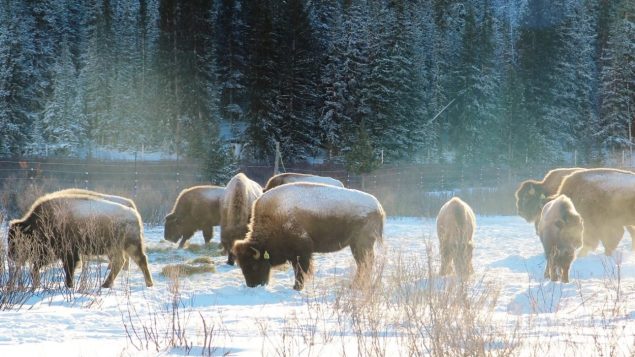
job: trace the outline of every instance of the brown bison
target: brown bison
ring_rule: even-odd
[[[515,194],[518,214],[530,223],[534,223],[537,230],[542,207],[544,204],[545,198],[554,195],[557,191],[564,177],[574,172],[586,170],[582,168],[560,168],[549,171],[545,176],[542,181],[532,180],[527,180],[521,183]]]
[[[45,195],[37,200],[23,218],[10,222],[8,235],[9,257],[21,265],[27,261],[31,262],[34,287],[39,285],[39,269],[55,259],[62,259],[65,275],[65,285],[72,288],[75,268],[80,260],[80,255],[108,255],[111,265],[111,270],[102,286],[111,287],[124,262],[126,254],[131,257],[141,269],[148,287],[154,285],[148,268],[143,241],[143,229],[140,216],[135,210],[117,203],[99,198],[93,195],[66,193],[61,192]]]
[[[249,179],[242,173],[238,173],[227,183],[225,197],[222,204],[220,225],[221,243],[228,256],[227,264],[234,265],[234,256],[232,252],[232,248],[233,244],[236,240],[244,238],[248,230],[248,226],[251,215],[253,202],[262,195],[262,189],[259,184]]]
[[[452,264],[458,276],[466,276],[473,273],[472,261],[473,243],[473,236],[476,225],[475,215],[469,205],[457,197],[453,197],[441,207],[436,220],[441,257],[440,275],[448,275],[452,270]]]
[[[546,261],[547,261],[544,276],[554,281],[560,280],[565,283],[569,283],[569,272],[572,261],[575,259],[575,251],[582,246],[583,222],[581,217],[576,210],[572,202],[567,196],[560,195],[543,206],[540,220],[538,226],[538,232],[544,249]]]
[[[182,190],[177,198],[172,211],[165,218],[164,239],[176,243],[180,240],[179,247],[183,247],[187,241],[193,236],[196,231],[202,230],[206,245],[213,239],[213,227],[219,225],[221,220],[221,206],[225,192],[225,188],[217,186],[205,185],[192,187]]]
[[[312,271],[312,253],[336,252],[349,245],[357,266],[356,282],[362,281],[374,259],[374,242],[382,240],[383,227],[385,216],[383,208],[374,196],[360,191],[312,183],[295,183],[280,186],[265,193],[254,203],[252,217],[246,239],[234,242],[233,251],[245,278],[247,286],[252,287],[268,283],[271,267],[283,264],[288,261],[292,264],[295,274],[294,289],[299,290],[303,288],[305,275]]]
[[[562,194],[568,196],[584,221],[583,247],[579,255],[582,256],[595,249],[600,241],[603,243],[606,255],[611,255],[619,243],[623,235],[623,226],[635,225],[635,174],[628,171],[604,168],[602,169],[591,169],[572,173],[564,179],[558,191],[558,195]]]
[[[343,183],[336,179],[329,177],[297,173],[284,173],[273,176],[269,179],[263,190],[264,193],[275,187],[279,186],[283,184],[299,182],[304,182],[319,183],[339,187],[344,187]]]

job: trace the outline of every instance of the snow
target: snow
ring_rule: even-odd
[[[370,321],[364,325],[368,332],[356,336],[349,325],[343,330],[337,319],[343,315],[334,312],[336,304],[345,304],[347,300],[338,298],[338,292],[346,291],[356,268],[349,249],[315,256],[315,274],[302,292],[292,291],[293,273],[289,266],[273,270],[270,284],[264,287],[247,288],[239,268],[225,265],[226,256],[213,257],[218,272],[184,277],[179,280],[181,322],[187,326],[186,334],[191,348],[169,346],[168,338],[159,337],[160,352],[151,343],[141,351],[137,351],[138,339],[127,340],[126,330],[135,327],[143,340],[142,327],[169,332],[174,283],[159,274],[164,265],[186,261],[197,255],[162,240],[163,228],[146,226],[145,233],[155,287],[145,288],[140,270],[133,264],[129,272],[121,272],[112,290],[69,294],[62,289],[62,275],[58,274],[60,289],[31,297],[20,310],[0,311],[0,356],[28,355],[47,356],[108,356],[201,355],[204,351],[202,317],[214,332],[210,346],[214,355],[333,355],[357,355],[358,348],[370,348],[374,333],[380,332],[379,340],[388,355],[406,355],[405,328],[416,322],[407,320],[394,324]],[[545,262],[540,244],[532,226],[518,217],[504,216],[488,217],[478,216],[475,237],[473,290],[487,292],[493,285],[500,291],[490,319],[511,334],[517,325],[522,349],[513,355],[598,355],[601,349],[616,346],[615,355],[631,355],[635,331],[635,258],[632,253],[630,239],[627,234],[613,257],[605,257],[600,250],[573,262],[570,284],[546,282],[542,278]],[[400,262],[413,261],[427,264],[426,245],[436,246],[435,219],[390,217],[386,222],[384,245],[377,247],[378,259],[385,255],[384,285],[388,283]],[[425,289],[429,281],[423,276],[413,276],[399,283],[413,290]],[[504,347],[505,341],[494,340],[485,347],[495,351]],[[203,243],[202,235],[198,232],[191,241]],[[6,225],[0,234],[6,238]],[[535,346],[549,346],[542,351]],[[387,329],[375,331],[374,326]],[[104,275],[106,263],[101,263]],[[387,300],[399,300],[396,295]],[[387,314],[389,309],[377,313]]]
[[[379,203],[375,197],[371,195],[361,191],[333,186],[325,186],[321,184],[315,184],[303,182],[283,185],[276,187],[265,193],[259,201],[261,205],[267,201],[274,200],[278,201],[281,196],[285,198],[268,207],[275,207],[280,212],[284,212],[287,216],[291,213],[296,211],[299,206],[302,210],[324,215],[329,214],[345,216],[353,215],[363,217],[377,210]]]
[[[70,203],[70,209],[73,214],[78,217],[93,217],[96,215],[130,217],[131,215],[129,208],[118,203],[109,201],[86,199],[81,200],[75,200]]]

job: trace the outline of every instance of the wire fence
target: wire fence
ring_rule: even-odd
[[[198,184],[211,184],[224,185],[226,182],[209,182],[204,175],[202,163],[188,160],[170,161],[120,161],[53,159],[35,159],[27,160],[5,159],[0,161],[0,207],[11,219],[20,216],[39,195],[64,188],[77,187],[130,197],[135,200],[145,222],[159,223],[171,208],[180,190]],[[471,168],[454,165],[430,164],[386,165],[369,174],[361,175],[352,174],[339,164],[328,163],[324,164],[298,164],[287,167],[287,172],[299,172],[333,177],[343,182],[346,187],[363,190],[377,196],[389,215],[418,216],[434,217],[443,203],[453,196],[459,196],[471,205],[476,212],[483,215],[515,214],[514,191],[520,182],[529,178],[541,178],[552,166],[529,166],[518,169],[490,166]],[[273,173],[273,165],[243,164],[240,168],[247,176],[263,185]]]

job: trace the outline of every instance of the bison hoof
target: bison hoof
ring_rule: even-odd
[[[303,289],[303,285],[301,284],[296,283],[295,285],[294,283],[293,289],[297,291],[301,291]]]
[[[104,288],[111,288],[112,286],[112,282],[106,282],[104,283],[103,283],[101,287]]]

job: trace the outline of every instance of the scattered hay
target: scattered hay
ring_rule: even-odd
[[[211,257],[206,256],[202,256],[188,261],[187,263],[190,264],[194,265],[199,264],[208,264],[213,265],[214,263]]]
[[[173,276],[189,276],[197,274],[208,273],[212,273],[216,272],[215,266],[211,258],[207,257],[200,257],[189,261],[185,263],[177,264],[167,265],[162,269],[161,274],[168,277]]]
[[[224,254],[222,254],[220,244],[211,242],[208,244],[201,244],[191,243],[187,245],[184,249],[193,253],[204,253],[208,255],[215,256],[220,256]]]

